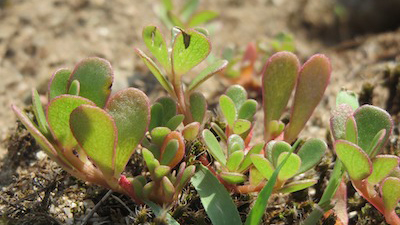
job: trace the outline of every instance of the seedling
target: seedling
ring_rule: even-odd
[[[148,49],[162,66],[163,70],[159,69],[155,62],[138,49],[135,50],[153,74],[163,87],[175,101],[178,109],[178,113],[184,116],[183,124],[186,125],[196,121],[202,124],[207,105],[203,94],[194,91],[198,86],[212,76],[225,68],[227,60],[217,60],[198,74],[190,83],[185,90],[182,81],[182,77],[186,74],[194,67],[204,60],[209,54],[211,49],[211,45],[204,29],[189,29],[185,31],[179,28],[174,28],[175,35],[172,38],[172,47],[170,55],[165,41],[159,30],[154,26],[146,26],[143,31],[143,39]],[[154,109],[154,113],[159,110]]]
[[[400,224],[400,220],[395,211],[397,204],[400,199],[400,176],[395,171],[399,169],[399,157],[391,155],[379,155],[386,144],[393,129],[393,123],[389,114],[385,111],[377,107],[369,105],[365,105],[357,108],[357,104],[354,104],[354,95],[348,95],[344,93],[339,94],[348,101],[349,104],[340,104],[333,113],[331,121],[331,128],[334,139],[335,137],[334,148],[338,157],[343,164],[352,183],[357,192],[384,215],[387,223],[392,224]]]
[[[176,26],[184,28],[191,28],[199,26],[203,26],[214,20],[218,17],[218,13],[214,11],[209,10],[205,10],[197,12],[199,5],[199,0],[186,0],[185,3],[181,9],[179,9],[173,4],[172,0],[162,0],[160,6],[156,12],[159,18],[164,24],[167,28],[171,29],[172,27]]]
[[[118,92],[110,97],[113,75],[112,69],[108,61],[98,58],[89,58],[82,61],[71,71],[67,69],[60,69],[53,74],[48,87],[48,104],[44,112],[37,90],[32,91],[35,121],[31,119],[17,107],[11,106],[17,116],[47,154],[63,168],[71,174],[83,180],[88,181],[119,192],[126,193],[118,183],[120,176],[132,154],[143,138],[147,130],[150,119],[150,113],[149,100],[143,92],[134,88],[129,88]]]

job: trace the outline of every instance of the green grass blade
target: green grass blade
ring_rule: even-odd
[[[210,218],[213,225],[241,225],[242,223],[236,206],[233,202],[228,192],[225,188],[211,172],[207,168],[200,164],[199,169],[191,179],[191,182],[200,196],[201,201],[205,209],[207,214]]]
[[[164,209],[158,205],[150,201],[145,201],[146,205],[148,205],[156,216],[159,217],[164,217],[165,215],[165,220],[166,218],[168,224],[171,225],[180,225],[170,214],[165,211],[165,209]]]

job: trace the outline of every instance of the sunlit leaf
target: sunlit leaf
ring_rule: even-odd
[[[307,171],[312,168],[320,162],[327,148],[327,146],[325,142],[317,138],[314,138],[307,140],[301,147],[297,154],[300,157],[301,161],[301,165],[297,173],[299,174]]]
[[[221,72],[226,66],[229,63],[225,60],[218,60],[216,61],[203,70],[193,79],[188,87],[188,91],[190,92],[194,90],[201,84],[208,79],[217,73]]]
[[[263,176],[263,177],[267,179],[267,180],[270,179],[275,169],[271,162],[265,158],[261,155],[257,154],[252,154],[254,155],[250,156],[252,162],[257,169]]]
[[[247,93],[245,89],[242,86],[238,85],[231,85],[227,90],[225,94],[232,100],[235,106],[237,112],[240,109],[247,99]]]
[[[381,192],[383,196],[383,201],[385,206],[385,210],[389,212],[395,209],[399,200],[400,200],[400,179],[392,177],[389,177],[384,180],[381,187]]]
[[[172,183],[168,178],[164,176],[162,179],[161,183],[163,188],[164,193],[164,197],[169,198],[167,199],[171,199],[173,196],[175,192],[175,188]]]
[[[222,172],[218,174],[222,177],[220,178],[224,179],[227,182],[232,184],[236,184],[244,182],[246,180],[246,176],[240,173],[232,172]]]
[[[260,153],[263,149],[265,143],[263,142],[255,145],[248,151],[244,158],[242,163],[239,168],[238,171],[241,172],[245,171],[250,166],[252,162],[251,161],[251,155],[254,154],[260,154]]]
[[[152,139],[152,143],[153,143],[160,147],[162,146],[162,142],[163,144],[165,137],[172,131],[169,128],[165,127],[156,127],[156,128],[152,130],[150,134]]]
[[[230,155],[227,161],[226,167],[227,167],[229,171],[237,171],[241,163],[244,158],[244,152],[242,151],[236,151],[231,154]]]
[[[161,156],[160,163],[162,165],[169,165],[174,159],[178,151],[179,147],[179,143],[177,139],[171,139],[167,144],[163,153]]]
[[[186,168],[185,169],[179,182],[176,187],[177,192],[178,191],[182,190],[184,186],[188,183],[190,179],[194,174],[196,169],[194,165],[191,165]]]
[[[78,80],[74,80],[70,85],[68,92],[68,94],[73,95],[79,95],[80,91],[80,82]]]
[[[278,157],[284,152],[289,152],[291,148],[291,146],[287,143],[283,141],[279,141],[275,143],[274,143],[271,150],[270,154],[267,155],[268,159],[272,162],[275,167],[278,165]]]
[[[208,152],[219,162],[223,165],[226,165],[226,157],[218,141],[212,132],[207,129],[204,129],[202,133],[203,139],[207,147]]]
[[[115,175],[118,176],[124,169],[128,161],[135,149],[139,144],[147,131],[150,119],[149,101],[146,95],[140,90],[133,88],[128,88],[114,94],[107,103],[106,110],[113,118],[117,127],[118,137],[115,160]]]
[[[221,95],[221,96],[219,99],[219,103],[221,110],[229,125],[229,126],[233,127],[235,121],[237,116],[237,113],[235,105],[232,99],[229,97],[225,95]]]
[[[187,125],[186,125],[182,131],[182,135],[183,135],[185,140],[190,141],[191,141],[195,140],[199,133],[200,129],[200,123],[198,122],[193,122]]]
[[[190,95],[190,100],[189,98],[190,104],[190,111],[194,122],[195,121],[201,123],[202,123],[204,118],[207,107],[207,103],[205,98],[203,94],[199,92],[195,92]]]
[[[162,161],[164,157],[168,157],[169,154],[166,152],[168,151],[167,147],[170,141],[174,139],[178,141],[178,146],[179,146],[174,155],[174,156],[167,165],[172,168],[173,168],[181,161],[185,154],[185,145],[184,140],[181,134],[182,133],[180,133],[176,131],[173,131],[167,135],[164,140],[163,144],[161,148],[161,159]]]
[[[111,66],[109,62],[103,59],[95,57],[91,57],[83,60],[76,66],[71,74],[69,81],[70,83],[75,80],[78,80],[80,84],[80,90],[79,94],[83,97],[88,99],[94,102],[98,107],[103,108],[105,105],[111,92],[111,88],[113,80],[113,72]]]
[[[368,178],[368,183],[372,184],[373,185],[377,184],[390,174],[399,164],[399,157],[391,155],[380,155],[375,157],[372,161],[373,170],[371,174]]]
[[[147,167],[151,173],[152,173],[159,164],[158,160],[155,159],[153,154],[148,149],[144,148],[142,148],[142,152],[143,158],[145,162]]]
[[[292,177],[297,173],[299,169],[301,164],[301,160],[299,156],[295,154],[290,154],[290,155],[286,163],[282,168],[278,176],[278,179],[281,180],[286,180]],[[287,154],[289,154],[288,152],[284,152],[279,155],[277,163],[278,163],[278,165],[285,159]]]
[[[143,29],[142,36],[143,40],[149,50],[158,61],[165,69],[170,70],[171,66],[170,60],[167,48],[166,43],[161,33],[157,27],[155,26],[147,26]],[[147,58],[140,50],[136,50],[141,57],[144,61],[144,57]],[[155,73],[156,78],[158,79],[157,75]]]
[[[349,174],[352,180],[360,180],[364,179],[370,175],[372,171],[372,163],[365,152],[358,146],[350,142],[343,140],[339,140],[334,143],[334,148],[339,159],[341,160]]]
[[[70,116],[70,121],[71,131],[81,147],[95,164],[106,176],[113,176],[114,174],[115,156],[115,150],[117,142],[117,128],[113,119],[107,112],[102,109],[95,106],[87,105],[81,105],[72,112]]]
[[[253,118],[256,112],[257,108],[257,101],[256,101],[252,99],[247,99],[240,108],[238,114],[238,119],[243,119],[251,121],[249,122],[253,121]]]
[[[346,104],[350,106],[354,110],[356,110],[359,106],[358,98],[355,92],[346,90],[342,90],[337,94],[336,99],[336,106],[338,106],[342,104]]]
[[[175,100],[169,97],[162,97],[157,100],[158,104],[159,102],[163,107],[163,113],[162,117],[163,121],[162,124],[166,124],[171,118],[177,114],[177,108]]]
[[[317,180],[299,180],[301,181],[297,181],[291,182],[291,183],[284,186],[278,191],[281,193],[291,193],[308,188],[308,187],[312,186],[317,183]]]
[[[314,110],[321,100],[330,79],[331,69],[331,65],[329,59],[325,56],[321,54],[318,54],[311,57],[302,67],[299,73],[293,105],[292,107],[290,121],[285,130],[284,140],[290,143],[294,141],[310,117]]]
[[[48,89],[48,93],[49,101],[54,98],[58,96],[63,94],[67,94],[67,91],[68,81],[71,74],[71,71],[67,69],[59,69],[53,74],[51,79],[50,80]]]
[[[244,150],[245,146],[244,140],[238,135],[236,134],[232,134],[234,135],[230,135],[228,139],[228,147],[227,145],[228,151],[228,155],[229,155],[236,151],[240,151]]]
[[[38,127],[40,131],[43,135],[48,136],[48,126],[42,104],[40,98],[40,97],[36,89],[32,89],[32,101],[33,109],[35,116],[36,119],[38,123]]]
[[[185,74],[195,66],[197,65],[207,57],[211,49],[211,45],[207,37],[200,33],[194,30],[188,30],[186,31],[181,31],[176,37],[173,45],[172,52],[172,64],[174,72],[178,76]]]
[[[349,117],[353,117],[352,114],[353,114],[353,110],[349,105],[345,104],[342,104],[338,106],[332,111],[332,117],[331,115],[330,123],[332,135],[335,140],[343,139],[344,141],[346,138],[346,123]]]
[[[154,179],[157,181],[161,180],[163,177],[168,175],[171,170],[172,169],[168,166],[164,165],[160,165],[156,167],[155,167],[154,171],[154,175],[155,175]]]
[[[166,128],[167,127],[172,130],[173,130],[177,129],[179,125],[183,122],[184,118],[184,115],[180,114],[178,115],[176,115],[169,120],[166,124]]]
[[[347,120],[345,125],[346,127],[345,140],[349,141],[355,144],[358,144],[358,136],[357,125],[355,120],[353,116],[349,116]]]
[[[149,131],[153,130],[155,128],[163,125],[163,106],[159,103],[155,102],[151,107],[151,118],[149,126]]]

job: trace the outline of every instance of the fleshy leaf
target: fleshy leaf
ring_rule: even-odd
[[[71,82],[68,92],[68,94],[73,95],[79,95],[80,91],[80,84],[78,80],[75,80]]]
[[[395,209],[399,200],[400,200],[400,180],[399,178],[389,177],[384,180],[381,187],[381,192],[383,196],[383,201],[385,206],[385,210],[389,212]]]
[[[236,120],[233,126],[233,132],[240,135],[248,131],[251,127],[251,122],[247,120],[241,119],[237,119],[239,120]]]
[[[71,71],[67,69],[59,69],[53,74],[51,79],[49,83],[48,90],[48,95],[49,101],[54,98],[63,94],[67,94],[67,91],[68,81],[71,74]]]
[[[278,179],[282,181],[290,178],[297,174],[301,164],[301,160],[299,156],[295,154],[291,154],[288,159],[286,163],[282,168],[278,176]],[[278,166],[282,162],[289,153],[288,152],[284,152],[279,155],[277,163],[278,163]]]
[[[356,110],[359,106],[358,98],[356,94],[352,91],[345,90],[341,90],[336,97],[336,106],[338,106],[342,104],[346,104],[350,106],[354,110]]]
[[[269,139],[269,135],[268,126],[271,120],[280,120],[280,118],[285,109],[287,104],[295,85],[297,79],[299,68],[299,61],[297,57],[293,54],[289,52],[281,52],[275,54],[271,57],[270,57],[263,70],[262,84],[262,88],[264,117],[265,134],[267,139]]]
[[[299,73],[293,105],[292,107],[290,121],[285,130],[284,140],[290,143],[294,141],[310,117],[314,110],[321,100],[330,79],[331,69],[331,65],[329,59],[325,56],[321,54],[318,54],[311,57],[302,67]]]
[[[165,90],[169,93],[173,93],[173,89],[170,83],[166,78],[165,76],[158,67],[153,61],[153,60],[146,55],[140,50],[139,49],[135,49],[136,52],[146,65],[154,76]]]
[[[194,90],[201,84],[211,77],[217,73],[221,72],[226,66],[229,63],[225,60],[218,60],[200,72],[192,81],[188,87],[188,91],[190,92]]]
[[[194,15],[190,21],[189,23],[189,27],[193,27],[198,26],[202,24],[206,23],[218,17],[218,13],[210,10],[206,10],[201,12],[200,12]]]
[[[246,180],[246,176],[240,173],[232,172],[222,172],[218,175],[220,175],[222,179],[223,179],[227,182],[232,184],[236,184],[244,182]]]
[[[354,113],[354,117],[356,121],[357,125],[358,133],[358,144],[371,158],[378,154],[380,150],[386,143],[392,131],[393,123],[389,114],[384,110],[374,106],[369,105],[365,105],[357,109]],[[373,153],[372,148],[374,138],[377,133],[383,129],[386,129],[386,134],[377,148]]]
[[[227,167],[229,171],[237,171],[240,165],[244,158],[244,152],[242,151],[236,151],[231,154],[230,155],[227,161],[226,167]]]
[[[143,138],[148,128],[150,117],[149,101],[146,95],[140,90],[133,88],[128,88],[114,94],[107,103],[106,110],[113,118],[117,127],[118,137],[115,160],[115,175],[118,176],[124,169],[130,157]]]
[[[163,124],[166,124],[171,118],[177,114],[177,110],[176,103],[172,98],[168,97],[162,97],[157,100],[158,104],[159,102],[163,107],[163,114],[162,116],[163,120]]]
[[[153,191],[155,186],[155,183],[156,182],[152,181],[148,183],[143,187],[143,195],[145,199],[147,199],[151,197],[150,195]]]
[[[172,183],[167,177],[163,177],[162,180],[162,185],[164,192],[164,197],[166,197],[168,199],[172,199],[175,192],[175,188]]]
[[[238,170],[240,172],[242,172],[248,169],[248,168],[251,164],[252,163],[251,159],[251,155],[254,154],[260,154],[263,148],[265,143],[263,142],[255,145],[248,151],[243,160],[243,161],[240,166]]]
[[[339,140],[334,143],[334,148],[339,159],[341,160],[349,174],[350,178],[353,180],[363,180],[371,174],[372,170],[372,163],[365,152],[358,146],[350,142],[343,140]]]
[[[164,176],[167,176],[171,170],[172,169],[168,166],[164,165],[160,165],[156,167],[154,171],[155,178],[153,179],[157,180],[161,180]]]
[[[252,99],[247,99],[240,108],[238,114],[238,119],[243,119],[251,121],[249,122],[253,121],[253,118],[256,112],[257,108],[257,101],[256,101]]]
[[[251,160],[256,168],[261,173],[263,177],[267,179],[267,180],[270,179],[275,169],[271,162],[265,158],[261,155],[257,154],[252,154],[254,155],[250,156]]]
[[[357,125],[355,120],[353,116],[349,116],[346,122],[345,140],[349,141],[357,145],[358,143],[358,136]]]
[[[368,150],[367,151],[371,154],[368,154],[372,157],[376,156],[379,152],[380,151],[380,147],[384,139],[386,132],[386,131],[387,130],[383,129],[377,133],[373,139],[371,143],[370,149]]]
[[[245,89],[242,86],[238,85],[231,85],[227,90],[225,94],[232,100],[235,106],[237,112],[240,109],[247,99],[247,93]]]
[[[249,181],[250,185],[255,186],[259,185],[261,182],[265,180],[265,178],[261,173],[256,167],[252,166],[249,171]]]
[[[195,188],[200,197],[202,204],[205,209],[207,214],[211,220],[212,224],[219,224],[240,225],[242,224],[236,205],[234,204],[230,195],[226,189],[212,173],[204,166],[200,165],[197,172],[195,174],[191,179],[191,182]]]
[[[153,173],[156,167],[160,165],[159,164],[158,160],[155,159],[153,154],[148,149],[144,148],[142,148],[142,152],[143,158],[145,162],[148,169],[149,169],[150,173]]]
[[[161,147],[163,143],[165,138],[171,131],[169,128],[165,127],[155,127],[151,132],[152,143],[156,144],[159,147]]]
[[[268,158],[273,164],[275,168],[278,164],[278,159],[280,155],[284,152],[289,152],[291,148],[291,146],[287,143],[283,141],[277,141],[272,147],[271,152],[272,153],[267,155]]]
[[[173,130],[177,129],[179,125],[183,122],[184,118],[184,115],[180,114],[173,116],[166,124],[166,128],[167,127],[172,130]]]
[[[113,119],[107,112],[102,109],[95,106],[87,105],[81,105],[72,112],[70,116],[70,125],[72,133],[82,148],[100,170],[107,176],[113,176],[114,174],[115,149],[117,145],[117,128]]]
[[[40,97],[36,89],[33,89],[32,92],[32,101],[33,109],[36,119],[38,123],[38,127],[41,133],[46,136],[48,135],[48,126],[42,104],[41,103]]]
[[[165,69],[170,70],[171,66],[171,65],[167,48],[166,43],[161,33],[156,26],[146,26],[143,30],[142,35],[143,41],[144,39],[145,44],[149,50],[158,61]],[[144,58],[141,55],[142,59]]]
[[[238,135],[236,134],[232,134],[228,139],[228,147],[227,145],[228,151],[228,155],[229,155],[236,151],[240,151],[244,150],[245,146],[244,140]]]
[[[281,121],[276,120],[271,120],[268,126],[268,129],[270,134],[270,138],[273,139],[274,139],[280,135],[283,131],[285,127],[285,124]]]
[[[317,180],[299,180],[301,181],[296,181],[289,183],[291,184],[286,185],[279,190],[280,193],[291,193],[308,188],[308,187],[312,186],[317,183]]]
[[[210,52],[211,48],[211,45],[207,37],[200,33],[194,30],[189,29],[189,30],[178,33],[175,39],[172,50],[172,66],[174,71],[177,76],[180,76],[186,73],[206,58]]]
[[[236,114],[237,114],[235,105],[232,99],[229,97],[225,95],[221,95],[221,96],[219,99],[219,103],[221,110],[229,125],[229,126],[233,127],[235,121],[237,116]]]
[[[169,165],[174,159],[179,148],[179,141],[176,139],[171,139],[167,144],[161,158],[160,163],[162,165]]]
[[[198,122],[193,122],[185,126],[183,130],[182,129],[182,134],[185,140],[190,141],[191,141],[195,140],[199,133],[200,129],[200,123]]]
[[[163,116],[163,106],[159,103],[155,102],[151,107],[151,118],[149,126],[149,131],[150,131],[157,127],[162,126]]]
[[[131,183],[133,190],[136,196],[137,195],[141,200],[143,197],[143,188],[146,183],[145,182],[145,178],[142,176],[138,176],[133,179],[132,179]]]
[[[307,140],[301,147],[297,154],[300,157],[301,161],[301,165],[298,171],[298,174],[305,172],[312,168],[320,162],[327,148],[327,146],[325,142],[317,138],[314,138]]]
[[[223,142],[227,142],[227,138],[225,133],[219,125],[213,122],[211,122],[211,127],[218,136]]]
[[[335,140],[343,139],[343,141],[346,137],[346,123],[349,117],[352,117],[353,111],[351,107],[346,104],[342,104],[338,106],[332,111],[332,115],[330,119],[330,123],[332,135]]]
[[[49,104],[47,108],[46,114],[48,125],[49,123],[50,130],[54,137],[60,142],[64,149],[71,149],[75,147],[77,143],[71,132],[70,127],[70,115],[73,110],[79,106],[85,104],[90,105],[94,105],[94,103],[84,98],[77,96],[66,95],[62,95],[53,99]]]
[[[373,169],[372,173],[368,178],[368,183],[369,183],[373,185],[377,184],[380,182],[390,174],[399,164],[399,159],[397,156],[389,155],[379,155],[372,160]]]
[[[207,147],[208,152],[212,155],[215,159],[216,160],[223,165],[226,165],[226,157],[218,141],[212,132],[207,129],[204,129],[202,133],[203,139]]]
[[[164,157],[167,157],[168,159],[168,155],[166,151],[168,151],[167,146],[169,142],[173,139],[177,140],[179,144],[178,146],[179,146],[175,153],[173,158],[167,165],[172,168],[173,168],[181,161],[185,154],[185,146],[184,141],[182,136],[179,132],[175,131],[173,131],[167,135],[164,140],[163,144],[161,148],[161,159],[162,161]]]
[[[205,98],[203,94],[199,92],[195,92],[190,95],[190,110],[193,120],[194,121],[198,122],[201,124],[203,121],[206,111],[207,107],[207,103]]]
[[[98,107],[103,108],[111,92],[111,88],[113,80],[113,72],[111,66],[109,62],[103,59],[95,57],[91,57],[83,60],[76,66],[70,76],[69,83],[75,80],[78,80],[80,84],[80,96],[88,99],[94,102]]]
[[[179,181],[178,185],[176,186],[176,190],[178,191],[182,190],[184,186],[188,183],[190,179],[195,173],[195,169],[196,169],[194,165],[190,165],[185,169],[181,178]]]

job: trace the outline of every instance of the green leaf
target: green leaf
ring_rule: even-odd
[[[226,167],[227,167],[229,171],[237,171],[240,165],[244,158],[244,152],[242,151],[236,151],[231,154],[230,155],[227,161]]]
[[[75,80],[78,80],[80,84],[80,96],[88,99],[94,102],[98,107],[103,108],[111,92],[111,88],[113,80],[113,72],[111,66],[109,62],[103,59],[95,57],[91,57],[83,60],[76,66],[70,77],[69,81],[70,83]]]
[[[371,158],[378,154],[380,150],[386,143],[392,131],[393,123],[389,114],[384,110],[374,106],[369,105],[365,105],[357,109],[354,113],[354,117],[356,121],[357,125],[358,133],[358,144]],[[372,153],[373,140],[377,133],[383,129],[387,130],[384,137],[377,148]]]
[[[172,130],[178,129],[176,128],[182,123],[184,119],[184,115],[180,114],[173,116],[166,124],[166,127],[170,128]]]
[[[169,11],[167,10],[171,10],[173,9],[173,5],[172,0],[163,0],[161,1],[163,6],[165,9],[165,10]]]
[[[153,173],[156,167],[160,165],[158,161],[158,160],[155,159],[153,154],[148,149],[144,148],[142,148],[142,152],[143,158],[145,162],[148,169],[149,169],[150,173]]]
[[[240,173],[232,172],[221,172],[219,174],[223,180],[231,184],[236,184],[244,182],[246,180],[246,176]]]
[[[229,97],[225,95],[221,95],[221,96],[219,99],[219,103],[221,110],[229,125],[229,126],[233,127],[235,121],[237,116],[236,108],[234,103],[232,99]]]
[[[143,187],[143,195],[145,199],[146,199],[150,198],[153,191],[155,187],[155,183],[156,182],[152,181],[148,183]]]
[[[135,51],[143,61],[154,76],[164,89],[169,93],[173,93],[173,89],[171,83],[167,80],[165,76],[158,67],[153,61],[153,60],[146,55],[140,50],[139,49],[135,49]]]
[[[169,165],[174,159],[179,148],[179,144],[178,140],[174,139],[171,139],[167,144],[164,152],[161,156],[160,164],[163,165]]]
[[[114,94],[107,103],[106,110],[113,118],[117,127],[118,135],[118,139],[115,158],[115,174],[118,178],[119,175],[124,169],[128,161],[135,149],[140,143],[147,131],[150,119],[150,110],[149,101],[146,95],[140,90],[133,88],[128,88]]]
[[[155,102],[151,107],[151,118],[149,126],[149,131],[151,131],[155,128],[161,126],[162,126],[163,116],[163,106],[159,103]]]
[[[291,148],[291,146],[287,143],[283,141],[278,141],[274,144],[273,145],[271,151],[269,154],[267,154],[268,159],[272,162],[275,167],[277,167],[278,163],[278,159],[280,155],[284,152],[289,152]]]
[[[54,98],[63,94],[67,94],[68,81],[71,74],[71,71],[67,69],[59,69],[53,74],[51,79],[49,83],[48,92],[49,101]]]
[[[255,145],[248,151],[243,160],[243,161],[240,166],[238,170],[238,172],[243,172],[248,169],[248,168],[251,164],[252,163],[251,158],[250,158],[252,154],[260,154],[260,153],[263,149],[265,143],[263,142]]]
[[[227,138],[225,133],[221,127],[215,123],[213,122],[211,122],[211,127],[221,140],[223,142],[227,142]]]
[[[157,181],[160,180],[165,176],[166,176],[170,173],[171,169],[169,166],[164,165],[160,165],[155,168],[154,173],[155,177],[153,178]]]
[[[177,114],[177,108],[176,103],[172,98],[168,97],[162,97],[157,100],[158,104],[159,102],[163,107],[163,113],[162,117],[163,119],[163,123],[161,124],[166,124],[169,120]]]
[[[206,58],[210,52],[211,48],[211,45],[207,37],[200,33],[194,30],[188,30],[186,31],[181,31],[176,37],[173,45],[172,52],[172,63],[173,69],[175,73],[178,77],[186,73]]]
[[[298,174],[305,172],[312,168],[320,162],[327,148],[327,146],[325,142],[317,138],[311,138],[304,143],[300,149],[297,154],[300,157],[301,161],[301,165],[298,171]]]
[[[384,180],[382,184],[381,191],[385,208],[385,211],[389,212],[395,209],[399,200],[400,200],[400,180],[399,178],[389,177]]]
[[[274,54],[272,57],[271,56],[265,66],[263,71],[262,84],[263,105],[264,115],[264,123],[267,141],[269,139],[269,135],[268,126],[271,120],[275,120],[279,121],[281,116],[285,109],[293,89],[296,83],[299,67],[299,61],[297,57],[293,54],[289,52],[282,52]]]
[[[84,151],[101,171],[107,176],[113,176],[114,172],[116,152],[115,150],[117,142],[117,128],[113,119],[107,112],[102,109],[95,106],[87,105],[81,105],[72,112],[70,116],[70,125],[72,133]]]
[[[342,104],[338,106],[332,111],[332,115],[330,121],[330,125],[331,129],[330,129],[335,140],[344,139],[346,139],[346,123],[349,117],[353,117],[353,111],[351,107],[346,104]]]
[[[185,140],[190,141],[191,141],[195,140],[199,133],[200,129],[200,123],[198,122],[193,122],[187,125],[186,125],[182,131],[182,135],[183,135]]]
[[[309,59],[302,67],[299,73],[293,105],[291,113],[290,122],[285,130],[284,140],[290,143],[294,141],[302,129],[321,100],[330,79],[331,69],[331,65],[329,59],[325,56],[321,54],[316,54]]]
[[[49,135],[48,126],[42,104],[41,103],[40,97],[36,89],[32,89],[32,101],[33,109],[36,120],[37,120],[40,132],[45,136],[47,136]]]
[[[291,182],[291,183],[284,186],[278,191],[281,193],[291,193],[308,188],[308,187],[312,186],[317,183],[317,180],[299,180],[301,181],[297,181]]]
[[[291,148],[289,152],[283,160],[275,170],[271,177],[268,181],[267,183],[258,195],[258,196],[255,203],[248,216],[245,222],[245,225],[256,225],[260,223],[265,212],[266,207],[268,203],[269,198],[272,193],[274,187],[281,169],[285,166],[285,164],[291,155],[292,151],[293,153],[294,148]]]
[[[241,225],[241,219],[237,210],[237,208],[226,189],[210,171],[205,167],[199,164],[198,170],[195,174],[191,179],[191,182],[195,188],[199,195],[203,206],[208,216],[211,220],[212,224],[219,225]]]
[[[166,197],[168,199],[172,199],[175,193],[175,188],[172,183],[168,178],[164,176],[161,181],[164,193],[164,197]]]
[[[228,147],[227,145],[228,151],[228,155],[229,155],[236,151],[243,151],[245,147],[245,145],[244,141],[239,135],[235,134],[231,135],[230,135],[228,139]]]
[[[195,174],[195,170],[196,168],[194,165],[190,165],[185,169],[179,182],[176,187],[177,192],[178,191],[181,191],[186,184],[188,183],[191,178]]]
[[[207,107],[207,103],[205,98],[203,94],[199,92],[195,92],[190,95],[190,111],[194,122],[195,121],[200,123],[201,124],[203,122]]]
[[[371,175],[368,178],[368,183],[372,185],[378,184],[380,182],[390,174],[394,169],[398,167],[399,163],[399,159],[397,156],[389,155],[380,155],[375,157],[372,161],[373,170]]]
[[[165,127],[157,127],[153,129],[150,134],[152,139],[152,143],[156,144],[159,147],[161,147],[163,143],[165,138],[171,131],[169,128]]]
[[[138,176],[136,176],[131,182],[134,193],[141,199],[143,199],[143,188],[146,183],[145,177],[144,177],[140,175]]]
[[[223,165],[226,165],[226,157],[218,141],[212,132],[207,129],[204,129],[202,133],[203,139],[207,147],[208,152],[213,156],[215,160],[216,160]]]
[[[256,167],[252,166],[249,170],[249,181],[250,185],[254,186],[261,185],[259,184],[263,181],[265,181],[265,179],[263,175],[261,173]]]
[[[147,26],[143,29],[142,36],[143,40],[148,49],[158,61],[165,69],[169,71],[171,67],[171,65],[167,48],[166,43],[161,33],[157,27],[155,26]],[[140,50],[137,50],[137,52],[143,60],[148,57],[143,54]],[[158,79],[157,75],[152,71],[153,73],[156,77]],[[151,63],[155,65],[152,61],[148,61]],[[146,65],[148,64],[145,61]],[[161,82],[160,83],[164,86]]]
[[[165,209],[150,201],[145,201],[146,204],[151,208],[155,215],[159,218],[161,218],[165,216],[167,221],[167,224],[172,225],[180,225],[169,213],[165,213]]]
[[[280,135],[283,131],[285,127],[285,124],[281,121],[276,120],[271,120],[268,126],[268,129],[270,134],[270,138],[273,139],[274,139]]]
[[[185,145],[184,140],[181,134],[182,133],[180,133],[176,131],[173,131],[167,135],[164,140],[163,144],[161,148],[161,160],[165,157],[167,157],[166,161],[168,161],[168,166],[172,168],[174,168],[183,158],[185,154]],[[178,144],[178,148],[175,152],[173,145],[169,149],[168,146],[169,145],[171,140],[176,140]],[[167,152],[170,150],[172,152]]]
[[[372,172],[372,163],[365,152],[358,146],[350,142],[343,140],[339,140],[334,143],[334,148],[339,159],[341,160],[349,174],[350,178],[353,180],[362,180],[369,176]]]
[[[240,111],[239,110],[245,102],[247,99],[247,93],[245,89],[242,86],[238,85],[231,85],[227,90],[225,94],[232,100],[235,106],[236,111]]]
[[[349,141],[357,145],[358,143],[358,136],[357,125],[355,120],[353,116],[349,116],[346,122],[346,127],[345,140]]]
[[[194,15],[191,19],[189,23],[189,27],[193,27],[198,26],[202,24],[204,24],[218,17],[219,16],[217,12],[209,10],[205,10],[205,11],[200,12]]]
[[[278,176],[278,179],[282,181],[289,179],[295,175],[298,171],[300,167],[301,163],[301,160],[299,156],[295,154],[290,154],[290,156],[286,162],[285,166],[283,166]],[[278,165],[284,160],[289,153],[288,152],[284,152],[279,155],[277,163],[278,163]]]
[[[224,60],[219,60],[217,61],[216,61],[200,72],[192,81],[188,87],[188,92],[192,92],[194,90],[201,84],[214,75],[220,72],[225,68],[228,63],[228,61]]]
[[[240,135],[248,131],[251,127],[251,122],[247,120],[241,119],[237,119],[239,120],[236,120],[233,126],[233,132]]]
[[[60,142],[61,146],[66,150],[72,150],[77,144],[77,143],[70,129],[70,116],[71,112],[79,106],[85,104],[90,105],[94,105],[94,103],[84,98],[77,96],[66,95],[62,95],[55,98],[49,103],[46,114],[47,120],[52,134],[55,139]]]
[[[336,97],[336,106],[338,106],[342,104],[346,104],[350,106],[354,110],[355,110],[360,107],[359,106],[358,98],[355,92],[347,90],[341,90]]]
[[[80,84],[78,80],[73,80],[71,84],[68,91],[68,94],[73,95],[79,95],[80,91]]]
[[[182,9],[181,8],[180,14],[185,22],[189,20],[190,16],[191,17],[198,7],[199,3],[199,0],[186,0],[186,2]]]
[[[373,139],[371,143],[370,150],[367,150],[367,152],[370,152],[371,157],[372,157],[376,156],[379,152],[380,151],[380,147],[385,136],[387,130],[383,129],[377,133]]]
[[[240,108],[238,114],[238,119],[243,119],[251,121],[249,122],[253,121],[253,119],[257,109],[257,101],[256,101],[252,99],[247,99]]]
[[[262,175],[262,176],[268,180],[270,179],[274,171],[274,167],[270,161],[265,158],[261,155],[257,154],[254,154],[250,156],[252,162],[257,169]]]

